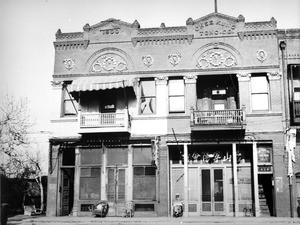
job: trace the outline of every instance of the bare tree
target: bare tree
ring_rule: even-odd
[[[0,93],[0,172],[6,176],[12,178],[34,178],[39,186],[41,195],[41,209],[44,209],[43,200],[42,171],[41,164],[41,157],[39,152],[33,152],[31,148],[29,134],[33,125],[31,122],[29,106],[29,102],[27,98],[16,98],[13,94],[7,93],[4,94]]]

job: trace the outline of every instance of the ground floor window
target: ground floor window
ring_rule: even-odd
[[[133,169],[133,200],[156,200],[156,168],[152,166],[135,166]]]
[[[80,200],[100,200],[101,178],[100,180],[101,172],[101,168],[97,167],[84,167],[80,169],[80,197],[79,195]]]

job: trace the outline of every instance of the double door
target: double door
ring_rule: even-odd
[[[225,211],[224,190],[224,169],[222,168],[210,168],[208,169],[200,169],[201,175],[200,173],[201,181],[200,190],[201,213],[203,215],[225,215]]]
[[[113,167],[111,168],[107,168],[108,181],[107,186],[107,199],[109,204],[110,210],[109,209],[110,214],[115,216],[122,215],[124,208],[126,196],[125,186],[126,178],[126,169],[124,168]]]

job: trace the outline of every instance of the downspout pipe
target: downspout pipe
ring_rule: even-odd
[[[285,59],[285,55],[286,45],[287,47],[286,41],[280,41],[279,46],[281,51],[282,65],[282,70],[283,90],[283,94],[284,102],[283,100],[284,109],[284,111],[283,109],[285,123],[284,124],[284,129],[286,134],[290,127],[289,120],[289,110],[288,112],[289,106],[289,99],[287,99],[287,90],[288,92],[287,82],[288,78],[287,77],[286,63]],[[293,219],[294,215],[294,210],[293,185],[292,177],[290,175],[289,177],[289,188],[290,208],[290,215]]]

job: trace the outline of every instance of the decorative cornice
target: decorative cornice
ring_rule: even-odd
[[[251,22],[245,23],[245,28],[250,29],[257,29],[272,28],[276,28],[277,26],[277,21],[272,17],[270,21],[265,21],[255,22]]]
[[[83,38],[84,34],[83,32],[74,32],[66,33],[62,33],[60,29],[56,32],[56,36],[55,34],[57,40],[66,39],[74,39]]]
[[[238,37],[239,35],[240,40],[247,39],[254,40],[259,39],[257,40],[264,39],[271,39],[276,37],[277,33],[277,31],[275,30],[261,30],[257,31],[248,31],[238,32]]]
[[[147,35],[158,34],[162,34],[179,33],[186,33],[187,29],[186,27],[181,26],[179,27],[167,27],[151,28],[147,28],[141,29],[138,31],[138,35]]]
[[[271,72],[267,73],[267,75],[270,81],[271,80],[280,80],[281,78],[281,73],[278,72],[280,71],[273,71],[275,72]]]
[[[194,37],[194,35],[172,35],[168,36],[163,36],[145,37],[136,37],[132,38],[132,42],[134,46],[136,46],[138,42],[141,45],[147,45],[152,44],[152,45],[156,44],[156,45],[175,44],[185,44],[186,40],[189,44],[191,44]]]
[[[247,72],[243,73],[239,73],[236,75],[238,79],[238,81],[242,82],[246,82],[250,81],[251,75],[251,73],[245,73]]]
[[[54,42],[54,46],[56,50],[63,50],[80,49],[86,49],[89,44],[89,40],[81,40],[83,41],[77,40],[79,41],[66,41]]]

